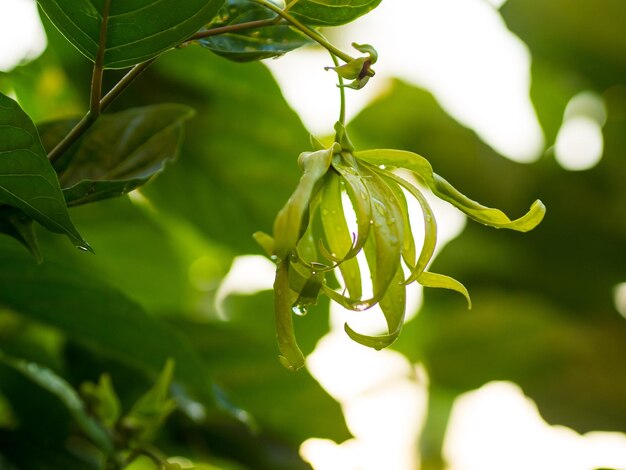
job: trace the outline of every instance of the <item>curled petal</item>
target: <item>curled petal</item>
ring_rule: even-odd
[[[321,195],[320,212],[326,240],[331,251],[330,258],[337,262],[346,287],[351,296],[357,298],[361,297],[362,290],[360,269],[356,258],[344,259],[337,259],[337,254],[350,253],[353,243],[345,218],[341,196],[340,176],[335,173],[330,173]],[[324,253],[325,248],[322,243],[319,250]]]
[[[417,281],[420,284],[425,287],[450,289],[460,293],[466,298],[468,305],[468,309],[472,308],[471,299],[469,293],[463,284],[456,280],[448,276],[424,271],[418,276]]]
[[[420,255],[408,278],[405,282],[409,284],[415,281],[425,270],[433,256],[436,245],[437,237],[437,227],[435,218],[428,202],[419,189],[414,186],[403,179],[391,173],[388,173],[389,177],[395,181],[403,187],[417,200],[421,207],[424,219],[424,241]]]
[[[517,219],[512,220],[500,210],[484,206],[466,197],[443,178],[433,172],[431,165],[425,158],[412,152],[389,149],[377,149],[354,153],[355,157],[376,166],[383,165],[407,169],[416,173],[433,192],[438,197],[452,204],[471,218],[486,225],[498,228],[505,228],[523,232],[531,230],[539,224],[545,215],[546,208],[540,200],[535,201],[525,215]]]
[[[306,228],[307,223],[306,216],[309,205],[314,195],[318,183],[324,176],[330,166],[333,153],[333,146],[331,148],[314,152],[303,152],[299,158],[299,163],[303,170],[303,174],[294,192],[278,214],[274,222],[273,231],[275,243],[273,254],[280,259],[285,258],[296,246],[299,239]]]
[[[274,286],[275,300],[276,332],[280,354],[279,358],[281,363],[287,368],[293,371],[297,370],[303,366],[305,361],[304,356],[298,346],[295,336],[293,324],[292,297],[289,285],[289,264],[288,260],[283,260],[278,264]]]

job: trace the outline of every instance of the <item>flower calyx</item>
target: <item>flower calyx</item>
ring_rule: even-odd
[[[362,88],[366,85],[370,78],[374,76],[376,72],[370,67],[377,62],[378,55],[373,46],[365,44],[361,45],[354,43],[351,45],[357,50],[368,55],[356,58],[340,66],[332,67],[325,67],[325,70],[333,70],[342,78],[348,80],[353,80],[349,84],[341,85],[340,86],[357,90]]]

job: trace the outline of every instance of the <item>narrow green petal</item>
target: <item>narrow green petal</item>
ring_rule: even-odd
[[[373,165],[384,165],[407,169],[416,173],[433,192],[438,197],[452,204],[471,218],[483,224],[498,228],[505,228],[523,232],[531,230],[539,224],[545,215],[546,209],[540,200],[535,201],[527,213],[518,219],[512,220],[500,210],[484,206],[466,197],[443,178],[434,173],[430,164],[425,158],[412,152],[390,149],[377,149],[354,153],[355,157]]]
[[[402,267],[399,266],[395,276],[389,287],[380,301],[379,304],[387,322],[388,334],[382,335],[367,335],[356,332],[346,323],[344,329],[350,338],[363,345],[378,350],[387,347],[392,344],[399,335],[403,326],[406,308],[406,285],[404,278]],[[373,244],[367,243],[365,249],[368,260],[372,260],[371,268],[375,263],[375,256]]]
[[[273,231],[275,243],[274,254],[282,259],[295,247],[307,224],[306,215],[311,200],[315,194],[316,185],[325,175],[330,165],[334,148],[331,148],[314,152],[306,152],[300,155],[299,163],[303,170],[303,174],[294,192],[285,205],[279,212],[274,222]]]
[[[401,188],[400,183],[396,179],[392,173],[385,173],[383,177],[387,181],[389,187],[394,193],[402,211],[403,227],[403,231],[404,235],[403,240],[403,248],[402,255],[405,262],[408,266],[414,266],[416,262],[416,247],[411,226],[407,201],[404,193]]]
[[[356,216],[357,226],[357,236],[352,248],[343,258],[345,260],[355,257],[362,249],[370,233],[372,217],[371,198],[370,193],[365,183],[365,179],[361,176],[359,168],[355,161],[353,161],[353,167],[338,161],[333,161],[333,166],[341,176],[344,182],[346,191],[349,197]]]
[[[401,261],[403,232],[403,218],[401,209],[395,195],[377,172],[363,166],[362,172],[366,179],[372,202],[372,214],[374,238],[376,246],[376,273],[372,280],[374,298],[381,298],[384,294],[396,273]]]
[[[360,269],[356,258],[352,258],[343,260],[342,257],[350,252],[352,248],[352,239],[345,218],[342,200],[342,194],[340,181],[340,176],[333,172],[329,176],[323,189],[321,197],[320,212],[326,241],[331,251],[331,255],[336,261],[338,256],[341,261],[339,268],[346,287],[350,295],[355,298],[360,298],[362,294]]]
[[[472,305],[469,293],[463,284],[456,280],[448,276],[424,271],[417,279],[418,283],[425,287],[450,289],[460,293],[466,298],[468,305],[468,309],[471,309]]]
[[[293,313],[292,309],[293,305],[289,285],[289,263],[286,259],[278,264],[274,286],[275,300],[276,332],[280,354],[279,358],[281,363],[290,370],[295,371],[302,367],[305,361],[304,356],[298,346],[296,341],[293,323]]]
[[[395,175],[389,173],[389,177],[395,181],[403,187],[417,200],[421,207],[424,221],[424,240],[421,252],[419,257],[409,276],[406,281],[406,284],[413,283],[426,268],[433,256],[437,240],[437,227],[434,214],[426,199],[420,190],[405,180]]]
[[[253,234],[254,239],[257,243],[265,252],[267,256],[272,257],[274,252],[275,243],[273,237],[261,231],[258,231]]]

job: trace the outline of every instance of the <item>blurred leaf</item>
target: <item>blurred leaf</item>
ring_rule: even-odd
[[[153,386],[137,400],[130,411],[122,420],[122,425],[131,435],[131,440],[136,444],[140,444],[149,442],[171,412],[176,408],[176,404],[169,396],[169,388],[173,379],[174,365],[174,361],[168,358],[164,367]]]
[[[312,42],[308,37],[286,25],[273,25],[260,28],[211,36],[198,41],[201,45],[222,56],[234,61],[241,62],[277,57]],[[275,18],[276,14],[251,0],[227,0],[213,20],[207,25],[207,29],[216,28],[248,22]]]
[[[434,170],[460,185],[465,193],[515,212],[523,207],[523,201],[541,197],[548,209],[545,220],[534,231],[524,234],[492,230],[470,222],[461,236],[450,243],[436,259],[432,269],[450,274],[467,286],[475,305],[470,313],[458,300],[440,292],[427,292],[424,309],[416,320],[407,324],[395,347],[413,359],[425,361],[432,384],[441,390],[458,393],[475,388],[491,380],[514,380],[538,404],[541,415],[551,423],[567,425],[582,433],[591,430],[624,430],[626,382],[614,379],[623,375],[621,360],[626,354],[626,324],[616,311],[611,297],[614,286],[626,279],[626,219],[622,216],[626,201],[626,167],[622,155],[626,140],[623,130],[626,119],[626,93],[617,91],[605,95],[610,113],[605,129],[605,155],[599,165],[590,171],[572,173],[560,169],[550,157],[529,165],[521,165],[498,156],[469,131],[446,116],[429,94],[398,83],[393,93],[362,113],[354,122],[352,135],[372,146],[402,147],[419,152],[430,160]]]
[[[58,177],[68,206],[76,206],[127,193],[148,181],[153,176],[162,172],[166,164],[176,158],[181,139],[183,122],[190,118],[194,112],[189,107],[172,104],[159,104],[101,116],[83,137],[62,157],[62,161],[69,161],[69,165],[63,168]],[[42,140],[46,148],[51,148],[59,142],[71,127],[72,120],[45,124],[41,130]]]
[[[38,262],[42,262],[42,258],[33,225],[33,220],[17,208],[6,206],[0,206],[0,232],[10,236],[22,244],[35,258]]]
[[[50,261],[38,266],[3,240],[0,245],[0,305],[9,308],[26,317],[62,330],[71,338],[91,348],[95,348],[130,365],[146,371],[157,372],[168,357],[175,359],[179,365],[178,380],[200,397],[204,405],[214,410],[215,405],[211,381],[206,369],[196,356],[179,338],[156,320],[146,315],[139,306],[102,281],[94,279],[87,273],[59,262]],[[38,292],[34,298],[32,292]]]
[[[90,248],[72,224],[59,185],[56,174],[49,162],[35,127],[31,120],[12,99],[0,94],[0,203],[18,208],[53,232],[65,234],[77,246],[86,250]]]
[[[163,0],[156,2],[149,0],[137,0],[133,2],[111,1],[110,13],[108,22],[104,65],[109,68],[125,68],[147,60],[172,47],[178,45],[198,30],[216,14],[221,4],[221,0],[188,0],[182,3],[175,0]],[[105,0],[98,0],[94,2],[76,2],[72,0],[38,0],[39,4],[53,23],[78,50],[93,61],[97,53]]]
[[[53,394],[66,406],[81,429],[103,452],[108,453],[114,449],[110,437],[97,421],[92,418],[87,412],[85,405],[77,393],[69,383],[50,369],[18,358],[9,357],[0,351],[0,361],[10,366],[44,389]]]
[[[20,105],[33,121],[37,123],[45,119],[60,119],[72,115],[78,115],[84,111],[78,96],[78,90],[73,88],[69,78],[55,57],[57,51],[49,45],[43,54],[35,60],[19,65],[7,73],[0,72],[0,92],[13,91]]]
[[[80,394],[84,397],[93,413],[107,428],[112,429],[115,425],[120,417],[121,407],[119,399],[113,387],[110,376],[105,373],[100,376],[100,380],[97,384],[90,382],[84,382],[80,388]]]
[[[270,73],[260,64],[234,64],[214,56],[203,49],[190,47],[164,56],[143,76],[144,80],[128,94],[134,104],[163,99],[190,104],[199,114],[188,126],[180,157],[161,177],[142,191],[160,210],[189,220],[208,237],[240,252],[259,252],[251,236],[258,230],[269,232],[276,214],[297,183],[300,173],[297,163],[298,153],[308,149],[308,137],[296,114],[288,107]]]
[[[502,6],[501,11],[508,27],[530,47],[534,59],[538,59],[560,67],[569,71],[571,80],[583,79],[590,81],[595,89],[601,91],[614,84],[624,82],[626,75],[626,27],[626,9],[622,0],[599,0],[592,2],[576,2],[575,7],[570,0],[555,0],[547,2],[542,0],[509,0]]]
[[[8,431],[0,430],[0,441],[2,445],[0,451],[0,466],[5,470],[3,455],[14,466],[7,466],[6,470],[36,469],[47,470],[67,469],[78,470],[99,470],[100,466],[94,462],[88,463],[78,458],[67,450],[63,445],[52,444],[46,441],[33,440],[33,436],[23,431]]]
[[[307,24],[319,26],[336,26],[348,23],[365,14],[372,10],[380,4],[381,0],[290,0],[287,4],[294,3],[294,6],[288,10],[293,16]]]
[[[251,296],[232,296],[226,299],[224,307],[228,322],[199,324],[177,321],[173,323],[201,354],[218,382],[222,384],[229,397],[249,411],[264,429],[282,436],[293,443],[299,443],[310,437],[326,438],[341,442],[350,437],[339,406],[304,369],[294,373],[288,371],[279,363],[275,338],[273,294],[270,290]],[[300,345],[305,354],[310,353],[319,337],[328,329],[327,304],[311,308],[306,317],[294,317]]]
[[[130,201],[127,197],[119,197],[72,209],[72,215],[78,224],[85,227],[85,233],[97,249],[96,256],[89,256],[65,246],[57,240],[43,233],[39,233],[41,248],[47,260],[58,260],[89,273],[91,277],[118,289],[152,313],[186,310],[196,306],[205,294],[190,283],[190,271],[194,261],[202,257],[208,257],[215,262],[215,272],[206,272],[207,282],[216,283],[229,267],[230,257],[225,253],[217,253],[214,247],[196,240],[195,233],[189,233],[176,222]]]

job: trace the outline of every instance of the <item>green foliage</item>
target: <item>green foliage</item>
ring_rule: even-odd
[[[64,154],[63,159],[58,163],[60,184],[68,206],[75,206],[125,194],[144,184],[153,176],[160,173],[166,164],[176,158],[182,134],[182,124],[193,115],[193,110],[185,106],[161,104],[148,107],[132,109],[118,113],[102,116],[80,140]],[[41,137],[47,149],[51,150],[63,137],[75,121],[61,121],[47,124],[41,132]],[[133,133],[128,133],[129,128],[133,129]],[[112,141],[116,145],[111,148]]]
[[[164,51],[179,44],[197,31],[215,15],[221,4],[221,0],[188,0],[181,4],[176,0],[136,0],[132,2],[123,2],[108,0],[101,0],[86,3],[69,0],[39,0],[39,4],[52,22],[77,49],[92,61],[96,58],[100,41],[100,34],[103,16],[108,23],[106,27],[106,46],[104,52],[104,65],[108,68],[122,68],[134,65],[152,58]],[[104,14],[106,3],[110,4],[109,15]]]
[[[86,250],[91,249],[71,222],[59,185],[57,175],[48,160],[35,126],[30,119],[12,99],[0,94],[0,169],[0,203],[18,209],[27,216],[39,222],[51,231],[64,234],[76,245]],[[31,247],[27,223],[21,215],[13,211],[3,224],[8,226],[7,231],[12,235],[17,232],[19,240]],[[9,231],[12,226],[16,232]]]
[[[366,335],[344,325],[349,338],[374,350],[389,346],[427,367],[430,385],[429,414],[422,437],[423,466],[442,465],[441,446],[454,398],[489,381],[507,379],[519,383],[548,421],[582,430],[624,430],[626,414],[622,376],[626,327],[612,304],[611,291],[624,277],[626,185],[624,119],[624,15],[620,0],[608,0],[574,9],[565,1],[510,0],[501,9],[508,26],[528,44],[533,55],[532,95],[549,147],[554,143],[567,102],[579,91],[594,89],[607,104],[603,160],[592,170],[572,174],[557,167],[550,152],[533,165],[508,162],[445,114],[429,94],[399,82],[349,124],[355,147],[346,134],[344,88],[362,89],[373,77],[377,53],[372,46],[355,44],[356,58],[332,45],[316,28],[346,24],[374,9],[381,0],[292,0],[284,4],[266,0],[195,1],[39,0],[40,8],[63,36],[49,28],[50,47],[42,57],[0,76],[0,328],[0,468],[103,469],[180,468],[173,456],[184,456],[194,468],[293,470],[310,468],[298,454],[298,445],[312,436],[341,442],[351,437],[339,406],[306,371],[306,358],[327,331],[329,299],[358,312],[378,303],[388,326],[384,335]],[[257,62],[316,42],[332,54],[343,100],[334,144],[324,145],[312,137],[313,151],[306,151],[307,132],[267,69]],[[274,290],[242,295],[218,290],[236,254],[259,254],[255,240],[277,265]],[[438,224],[423,192],[425,188],[475,221],[433,261]],[[473,296],[472,312],[455,296],[426,289],[424,309],[405,326],[406,286],[412,282]],[[59,232],[84,249],[94,246],[98,255],[81,253],[57,236]],[[421,220],[408,217],[410,199],[421,209]],[[413,235],[414,223],[424,224],[422,246]],[[282,363],[301,372],[289,374],[276,359],[276,336]],[[475,202],[473,198],[503,207],[502,211]],[[103,70],[136,66],[126,73]],[[479,224],[512,230],[490,231]]]
[[[290,8],[289,10],[295,17],[308,24],[318,26],[335,26],[344,24],[350,22],[372,10],[381,3],[381,0],[292,0],[287,3]]]
[[[243,62],[270,58],[279,56],[312,42],[308,37],[287,25],[281,24],[272,24],[260,28],[250,29],[208,37],[197,42],[219,55],[238,62]],[[272,20],[281,20],[277,15],[251,0],[227,0],[207,28],[208,29],[240,24],[253,21]]]

